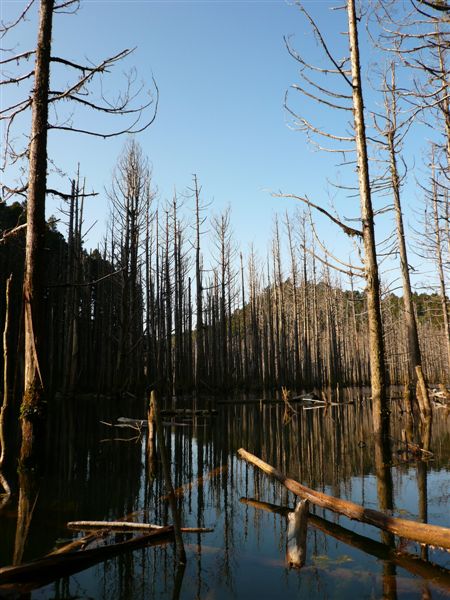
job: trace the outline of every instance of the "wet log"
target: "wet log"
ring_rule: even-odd
[[[431,580],[433,584],[447,591],[450,591],[450,572],[445,568],[405,552],[400,552],[390,546],[354,532],[342,526],[310,513],[308,519],[308,524],[339,541],[373,556],[381,560],[387,560],[417,576],[427,580]],[[292,509],[288,507],[280,506],[250,498],[241,498],[240,502],[261,510],[286,517],[291,513]]]
[[[0,586],[6,584],[32,582],[37,586],[39,582],[53,581],[69,574],[83,570],[88,567],[120,553],[150,545],[164,543],[173,537],[173,527],[168,526],[134,538],[120,542],[106,545],[98,548],[54,554],[17,566],[5,567],[0,569]]]
[[[113,530],[119,530],[123,532],[161,530],[166,528],[164,526],[153,524],[119,521],[75,521],[66,523],[68,528],[74,530],[102,529]],[[191,527],[181,527],[180,530],[183,533],[209,533],[215,530],[211,528]]]
[[[294,511],[289,512],[287,516],[288,520],[287,547],[286,559],[289,567],[300,568],[306,563],[307,532],[309,505],[308,500],[301,500]]]
[[[404,538],[424,544],[450,549],[450,529],[444,527],[393,517],[373,509],[366,508],[353,502],[334,497],[311,489],[288,477],[270,465],[244,449],[240,449],[237,453],[239,457],[260,469],[265,473],[273,477],[295,494],[322,508],[334,511],[353,520],[357,520]]]

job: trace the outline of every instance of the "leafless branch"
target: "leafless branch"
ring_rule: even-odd
[[[7,78],[0,81],[0,85],[16,84],[27,79],[28,79],[34,75],[34,70],[31,71],[21,76],[11,78]]]
[[[2,244],[6,242],[9,238],[17,236],[21,231],[25,230],[27,226],[26,223],[21,225],[14,228],[15,229],[5,231],[3,234],[2,238],[0,238],[0,244]]]
[[[6,59],[0,60],[0,65],[1,65],[16,61],[16,62],[24,58],[28,59],[31,56],[35,54],[35,51],[27,51],[20,54],[18,54]]]
[[[319,245],[326,255],[330,257],[335,261],[341,265],[348,268],[351,272],[355,271],[359,271],[364,272],[364,267],[356,266],[349,263],[344,262],[339,259],[326,248],[318,236],[315,227],[313,219],[310,213],[310,222],[313,233],[316,240]]]
[[[69,200],[73,197],[72,194],[64,193],[55,189],[47,188],[46,193],[50,195],[57,196],[65,200]],[[80,198],[97,196],[98,194],[97,192],[85,193],[81,193],[81,192],[76,195]]]
[[[87,287],[95,285],[111,277],[119,274],[123,272],[127,267],[123,267],[115,271],[103,276],[95,280],[89,282],[79,283],[73,282],[57,284],[53,284],[46,286],[49,288],[55,288],[78,287]]]
[[[357,272],[356,273],[349,270],[344,270],[337,266],[330,263],[319,255],[309,248],[301,244],[301,248],[306,251],[320,262],[326,266],[346,275],[350,277],[360,277],[365,278],[365,274]]]
[[[317,102],[324,104],[332,108],[336,108],[336,109],[348,111],[352,112],[352,108],[335,104],[317,96],[309,92],[301,86],[297,84],[293,84],[291,87]]]
[[[2,21],[0,29],[0,40],[12,29],[18,25],[21,21],[25,19],[27,14],[34,2],[34,0],[30,0],[26,6],[16,19],[16,20],[10,23],[6,24]]]
[[[343,223],[331,214],[326,210],[320,206],[313,203],[307,197],[303,197],[292,194],[277,193],[273,193],[272,196],[279,198],[290,198],[298,200],[317,210],[326,216],[337,225],[348,235],[351,237],[357,236],[356,237],[362,238],[362,231],[349,227]]]
[[[306,17],[310,23],[323,49],[331,62],[351,88],[353,85],[343,68],[342,63],[340,64],[335,60],[332,54],[329,50],[327,45],[323,37],[319,28],[311,16],[299,2],[295,2],[301,11]]]

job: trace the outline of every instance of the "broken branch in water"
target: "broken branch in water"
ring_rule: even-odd
[[[74,521],[67,523],[67,528],[75,530],[102,529],[115,530],[119,530],[123,532],[130,531],[143,530],[147,531],[164,529],[166,527],[160,525],[144,523],[117,521]],[[215,531],[211,528],[191,527],[181,527],[180,530],[183,533],[207,533]]]
[[[393,517],[372,509],[366,508],[353,502],[330,496],[326,494],[313,490],[286,476],[275,468],[244,449],[240,449],[237,453],[239,457],[260,469],[267,474],[273,477],[295,494],[310,501],[311,503],[344,515],[353,520],[357,520],[374,526],[378,528],[392,533],[398,536],[424,544],[450,549],[450,529],[444,527]]]
[[[48,555],[42,558],[17,566],[5,567],[0,569],[0,586],[7,584],[15,584],[20,587],[28,582],[32,588],[82,570],[96,563],[123,552],[149,545],[166,543],[173,534],[173,527],[165,527],[129,540],[96,548],[79,551],[71,551]]]

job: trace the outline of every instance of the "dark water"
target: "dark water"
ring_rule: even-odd
[[[354,404],[305,411],[297,404],[298,413],[286,421],[282,403],[219,403],[217,416],[164,427],[170,449],[173,479],[184,526],[215,528],[213,533],[184,535],[188,560],[184,571],[177,569],[172,544],[141,549],[109,559],[90,568],[19,596],[0,587],[0,596],[42,598],[142,599],[146,598],[257,599],[288,598],[450,598],[450,553],[397,540],[398,555],[389,548],[390,538],[375,528],[311,507],[314,516],[308,525],[306,565],[300,570],[289,569],[286,563],[287,517],[283,514],[275,514],[251,504],[249,498],[281,507],[295,507],[295,495],[236,457],[236,450],[242,446],[309,487],[374,508],[383,508],[398,516],[450,527],[450,415],[443,410],[435,410],[431,433],[402,410],[402,401],[392,400],[391,457],[376,451],[371,430],[370,405],[361,397],[353,396]],[[105,405],[97,401],[77,400],[73,411],[62,403],[52,426],[52,441],[44,477],[27,491],[23,481],[16,482],[13,500],[0,511],[0,567],[42,556],[79,534],[69,532],[64,524],[71,520],[116,520],[123,517],[160,524],[171,522],[159,461],[152,466],[147,457],[145,435],[125,442],[116,438],[133,438],[133,430],[114,430],[100,423],[121,415],[143,417],[144,409]],[[425,461],[404,452],[402,430],[423,447],[429,438],[433,457]],[[22,510],[18,519],[19,487]]]

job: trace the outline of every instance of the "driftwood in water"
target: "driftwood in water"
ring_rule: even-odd
[[[74,530],[102,529],[113,530],[120,530],[121,532],[159,530],[164,529],[164,526],[152,524],[120,521],[75,521],[66,523],[68,528]],[[215,531],[211,528],[191,527],[181,527],[180,530],[183,533],[207,533]]]
[[[416,575],[428,580],[432,580],[433,584],[442,588],[446,591],[450,590],[450,573],[447,569],[407,553],[400,552],[391,546],[371,539],[354,532],[337,524],[310,513],[308,520],[308,524],[317,529],[352,547],[356,548],[381,560],[387,560]],[[280,506],[250,498],[241,498],[240,502],[261,510],[286,517],[292,512],[292,508]]]
[[[346,516],[351,519],[366,523],[404,538],[424,544],[450,549],[450,529],[443,527],[389,516],[379,511],[363,507],[353,502],[334,497],[311,489],[288,477],[270,465],[243,449],[238,450],[238,456],[257,467],[267,474],[273,477],[295,494],[310,501],[311,503]]]
[[[286,560],[289,566],[297,568],[301,568],[305,564],[306,558],[308,514],[309,512],[309,504],[307,500],[299,501],[295,510],[288,513],[287,517],[288,521],[287,546]]]
[[[39,559],[17,566],[5,567],[0,569],[0,586],[6,584],[32,582],[34,586],[43,585],[43,582],[49,582],[79,571],[99,562],[123,552],[150,545],[165,543],[173,534],[173,527],[169,526],[128,540],[92,549],[55,553]]]
[[[218,411],[215,409],[168,409],[159,411],[160,416],[173,416],[182,417],[205,416],[217,415]],[[132,425],[144,429],[148,428],[148,420],[123,417],[118,417],[116,426],[125,425]]]

